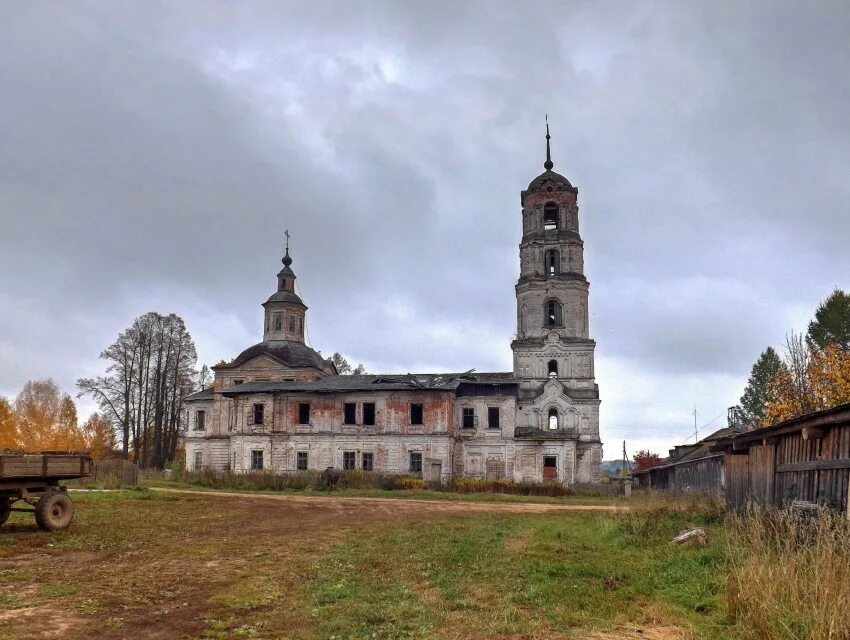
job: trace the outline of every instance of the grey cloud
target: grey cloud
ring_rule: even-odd
[[[812,308],[834,286],[849,286],[847,169],[850,161],[848,6],[718,3],[712,5],[563,3],[396,3],[111,4],[79,2],[72,5],[34,4],[0,7],[0,123],[0,282],[4,311],[0,316],[0,393],[15,394],[26,378],[54,375],[67,390],[78,375],[97,368],[97,354],[134,315],[153,308],[184,314],[207,362],[231,356],[259,333],[260,304],[273,285],[284,227],[293,231],[293,253],[315,346],[384,368],[508,369],[520,224],[519,192],[542,168],[542,113],[551,114],[556,167],[579,186],[594,332],[603,359],[603,438],[622,439],[625,415],[640,416],[628,429],[629,439],[672,437],[670,385],[691,404],[704,401],[712,415],[734,400],[751,361],[767,343],[777,344],[800,308]],[[641,397],[620,388],[636,375],[651,382]]]

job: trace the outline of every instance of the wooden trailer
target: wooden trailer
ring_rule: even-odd
[[[48,531],[63,529],[69,525],[73,518],[74,507],[65,487],[60,485],[60,481],[90,476],[92,472],[92,459],[88,453],[47,452],[38,454],[0,453],[0,525],[4,524],[13,510],[33,513],[38,527]],[[12,506],[20,501],[27,503],[31,508]]]

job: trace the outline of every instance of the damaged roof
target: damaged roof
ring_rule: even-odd
[[[364,391],[422,390],[443,391],[454,391],[463,383],[479,384],[518,384],[512,373],[468,373],[396,374],[336,375],[312,381],[284,381],[250,382],[226,388],[221,393],[226,396],[248,393],[289,392],[322,392],[326,393]]]

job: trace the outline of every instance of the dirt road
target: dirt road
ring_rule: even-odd
[[[283,494],[241,493],[153,487],[153,491],[170,493],[222,497],[246,500],[272,500],[286,503],[287,508],[298,507],[336,511],[360,511],[364,506],[372,510],[378,508],[392,515],[404,515],[426,511],[443,514],[478,512],[523,513],[543,513],[555,511],[599,511],[606,512],[623,511],[624,507],[616,505],[595,505],[559,504],[524,502],[493,502],[428,499],[365,497],[351,496],[326,496]]]

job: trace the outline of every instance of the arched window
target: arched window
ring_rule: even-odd
[[[550,430],[554,430],[558,429],[558,423],[559,421],[557,409],[553,407],[549,409],[548,416],[548,427]]]
[[[557,361],[553,359],[548,362],[548,376],[551,378],[558,376],[558,366]]]
[[[558,228],[558,222],[559,212],[558,205],[552,202],[544,204],[543,214],[544,226],[544,230],[552,230]]]
[[[545,323],[547,327],[559,327],[563,325],[562,316],[562,308],[560,304],[557,300],[549,300],[546,304],[546,321]]]
[[[550,249],[545,252],[545,271],[547,275],[554,275],[559,273],[560,261],[559,252],[555,249]]]

